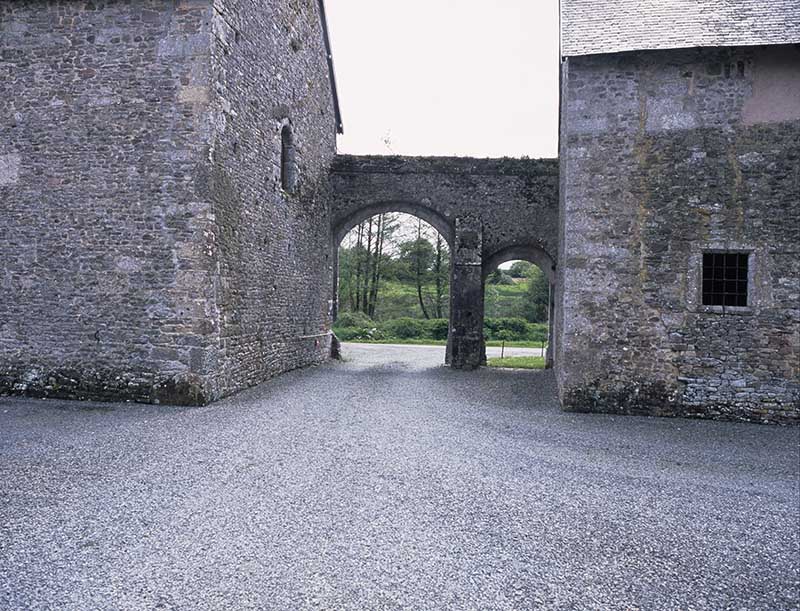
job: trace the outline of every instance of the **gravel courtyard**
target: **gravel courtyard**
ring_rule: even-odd
[[[697,421],[569,414],[558,411],[551,372],[487,370],[460,373],[440,366],[443,348],[344,345],[345,362],[294,372],[205,408],[95,404],[0,398],[0,609],[247,609],[251,608],[688,609],[792,609],[800,605],[800,429]]]

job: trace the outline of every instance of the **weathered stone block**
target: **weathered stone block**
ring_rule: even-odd
[[[19,175],[21,159],[18,154],[9,154],[1,155],[0,153],[0,186],[7,185],[13,185],[17,183],[19,179]]]

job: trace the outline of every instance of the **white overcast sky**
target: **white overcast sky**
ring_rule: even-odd
[[[484,157],[555,157],[557,153],[558,79],[558,0],[326,0],[326,5],[345,134],[338,138],[338,152],[360,154],[449,155]]]

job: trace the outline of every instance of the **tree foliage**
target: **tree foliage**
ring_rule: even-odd
[[[518,260],[513,262],[507,273],[513,278],[528,278],[531,268],[535,266],[531,263],[527,261],[522,260]]]
[[[381,214],[365,221],[349,232],[339,250],[339,312],[362,312],[371,318],[377,317],[381,307],[381,295],[387,281],[414,286],[418,315],[424,318],[442,318],[447,316],[450,272],[450,257],[447,243],[435,229],[419,219],[403,219],[403,215],[391,214]]]
[[[531,266],[528,273],[527,289],[525,295],[523,314],[524,318],[530,322],[540,323],[548,320],[549,314],[550,292],[550,286],[549,281],[543,272],[536,266]]]
[[[339,258],[340,304],[346,300],[350,310],[354,312],[362,312],[371,318],[375,313],[383,271],[387,256],[384,251],[398,227],[396,215],[388,214],[379,214],[359,224],[350,233],[352,245],[348,248],[340,248]]]
[[[512,276],[503,270],[497,269],[488,276],[487,281],[488,284],[497,285],[514,285],[514,280]]]
[[[487,277],[485,286],[484,303],[485,316],[498,318],[509,317],[518,317],[533,323],[539,323],[548,321],[549,307],[549,283],[546,277],[536,265],[525,262],[528,266],[519,266],[516,261],[508,271],[496,270]],[[514,278],[511,274],[512,269],[517,270],[526,269],[526,278]]]

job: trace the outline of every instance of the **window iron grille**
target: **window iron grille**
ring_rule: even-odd
[[[725,306],[746,307],[748,303],[748,271],[749,255],[744,253],[714,252],[703,254],[702,303],[706,306]]]

